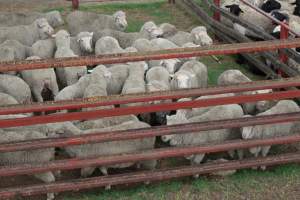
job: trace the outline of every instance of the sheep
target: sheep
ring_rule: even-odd
[[[22,104],[26,103],[30,103],[32,99],[31,98],[31,92],[30,88],[27,83],[20,78],[16,76],[4,74],[0,74],[0,92],[2,92],[10,95],[15,98],[18,102]]]
[[[49,148],[45,149],[42,149],[27,151],[10,152],[4,153],[0,153],[0,165],[8,167],[9,166],[29,164],[39,164],[46,163],[54,159],[55,155],[55,151],[54,148]],[[4,143],[24,141],[38,139],[45,139],[48,137],[43,133],[39,132],[30,130],[30,131],[25,130],[15,131],[5,131],[1,129],[0,130],[1,135],[0,139],[0,143]],[[55,182],[55,177],[53,173],[49,171],[50,172],[45,172],[37,174],[34,174],[34,177],[46,183],[50,183]],[[54,199],[54,193],[47,193],[47,200],[51,200]]]
[[[50,91],[52,96],[48,99],[46,100],[53,100],[55,95],[57,95],[59,91],[55,72],[53,68],[50,68],[46,69],[26,70],[20,72],[23,79],[29,86],[33,94],[33,95],[38,102],[44,102],[45,98],[43,95],[43,92]],[[35,56],[31,57],[28,57],[27,60],[31,60],[40,59],[39,57]]]
[[[0,12],[0,27],[16,26],[21,25],[28,25],[34,22],[36,19],[43,18],[47,19],[48,23],[54,28],[61,26],[64,24],[64,20],[62,19],[61,15],[58,10],[57,12],[56,10],[45,13],[33,12],[20,13],[10,12]]]
[[[168,23],[164,23],[160,25],[159,26],[159,27],[162,31],[163,32],[162,36],[163,38],[167,38],[173,36],[178,32],[177,28],[173,25]]]
[[[164,142],[169,142],[171,146],[203,145],[208,143],[221,142],[228,140],[241,138],[237,130],[233,129],[221,129],[223,130],[202,131],[195,133],[180,134],[172,135],[167,135],[161,137]],[[213,108],[201,115],[193,117],[186,119],[183,115],[179,118],[171,116],[167,116],[167,125],[172,125],[177,124],[199,122],[203,122],[213,120],[219,120],[239,118],[243,116],[243,110],[239,105],[235,104],[225,105],[213,107]],[[206,154],[199,154],[197,155],[192,155],[187,158],[191,160],[191,164],[200,164]],[[232,152],[229,152],[231,156],[232,156]]]
[[[218,85],[221,86],[235,85],[243,83],[248,83],[253,81],[246,76],[240,71],[238,70],[225,70],[218,78]],[[243,103],[242,106],[246,114],[253,114],[257,112],[262,112],[269,108],[273,106],[275,102],[273,101],[257,101],[259,102],[255,102]],[[255,91],[245,92],[241,94],[247,95],[250,95],[268,93],[272,93],[272,90],[259,90]]]
[[[149,62],[150,68],[154,66],[159,66],[159,65],[163,66],[168,70],[170,74],[174,74],[177,70],[181,64],[181,60],[177,59],[167,59],[163,60],[159,60],[151,61]],[[155,50],[162,50],[169,49],[178,48],[178,46],[172,42],[166,39],[162,38],[157,38],[152,40],[151,39],[151,44]]]
[[[111,77],[107,84],[107,91],[108,95],[113,95],[120,94],[122,90],[124,84],[129,75],[129,65],[125,64],[116,64],[118,65],[113,65],[108,68],[111,74]]]
[[[28,46],[21,44],[19,41],[15,40],[7,40],[1,44],[0,47],[0,52],[4,52],[1,50],[8,48],[9,49],[10,47],[13,51],[13,52],[12,56],[8,56],[6,55],[11,55],[9,54],[3,53],[5,54],[0,53],[0,61],[8,61],[19,60],[23,60],[31,55],[31,48]],[[5,50],[3,51],[6,52]]]
[[[84,98],[99,96],[107,96],[107,83],[111,77],[111,74],[109,70],[103,65],[98,65],[93,71],[91,74],[90,79],[90,83],[86,89],[85,90],[84,94]]]
[[[198,27],[193,28],[191,32],[190,33],[182,31],[179,31],[174,35],[170,37],[168,37],[166,38],[179,46],[182,46],[187,43],[191,42],[197,45],[204,46],[208,46],[212,45],[213,41],[208,35],[206,27],[202,26],[198,26]]]
[[[0,92],[0,106],[7,105],[11,105],[18,104],[18,101],[13,97],[12,96],[5,93]]]
[[[32,24],[28,25],[24,25],[8,27],[0,27],[0,42],[2,43],[7,40],[16,40],[23,44],[27,46],[31,46],[38,40],[42,39],[46,39],[51,35],[52,35],[54,31],[45,18],[42,18],[35,20]]]
[[[93,33],[87,32],[81,32],[75,37],[71,37],[70,40],[70,47],[76,55],[83,56],[91,54],[93,52],[93,48],[92,43]],[[48,39],[44,40],[39,40],[37,41],[33,44],[31,49],[32,53],[30,53],[34,56],[37,56],[44,59],[49,58],[53,58],[56,50],[56,46],[55,41],[54,39]]]
[[[94,42],[95,41],[96,41],[100,38],[106,36],[114,37],[114,38],[118,40],[119,43],[122,48],[126,48],[132,46],[134,42],[138,39],[144,38],[147,39],[153,39],[159,37],[163,34],[162,30],[158,27],[157,27],[155,23],[151,21],[150,21],[148,22],[147,22],[141,27],[140,32],[133,32],[127,33],[115,30],[107,29],[95,32]]]
[[[86,89],[90,83],[90,74],[87,74],[79,79],[77,83],[68,86],[62,89],[55,97],[55,101],[70,100],[78,99],[79,98],[83,98],[84,94],[84,93]]]
[[[106,36],[101,38],[96,42],[95,47],[95,54],[97,55],[106,54],[123,53],[125,52],[124,49],[121,48],[117,39],[114,38],[109,36]]]
[[[269,13],[274,10],[278,10],[281,9],[281,3],[277,2],[279,1],[273,0],[268,0],[261,5],[261,9],[265,12]]]
[[[63,86],[66,86],[71,85],[77,82],[79,78],[87,74],[87,67],[85,66],[81,66],[79,67],[75,67],[57,68],[57,75],[60,82]],[[70,36],[68,32],[64,30],[60,30],[60,31],[55,34],[57,35],[54,35],[57,48],[56,52],[55,53],[55,58],[73,57],[77,57],[77,55],[71,50],[70,45]]]
[[[65,147],[66,152],[72,157],[84,158],[92,156],[103,156],[121,154],[131,153],[145,150],[149,150],[154,148],[155,138],[154,137],[145,139],[139,139],[124,141],[118,141],[99,143],[85,145]],[[114,131],[121,130],[136,129],[143,128],[147,128],[151,126],[143,122],[137,121],[127,121],[118,125],[107,127],[99,129],[91,129],[81,132],[82,135],[98,132]],[[127,167],[133,165],[133,163],[125,163],[109,166],[101,166],[101,172],[105,175],[107,175],[107,168],[122,168]],[[86,168],[81,168],[81,176],[84,177],[90,176],[94,171],[96,167],[90,167]],[[146,162],[141,162],[150,165],[144,166],[151,169],[155,168],[156,163],[154,160],[152,163]],[[77,133],[68,133],[72,135]]]
[[[181,89],[194,88],[200,88],[207,87],[208,77],[207,71],[207,67],[202,63],[198,61],[194,60],[192,60],[183,64],[183,65],[180,69],[180,70],[175,73],[173,78],[171,81],[171,85],[173,90]]]
[[[75,11],[71,13],[66,17],[66,21],[68,25],[68,29],[71,34],[75,35],[82,31],[97,32],[97,30],[111,29],[115,30],[124,31],[127,27],[128,23],[127,25],[126,15],[123,11],[119,11],[115,12],[112,16],[100,14],[89,12]]]
[[[251,139],[260,139],[269,138],[293,134],[291,131],[294,125],[294,123],[290,122],[292,123],[275,124],[265,125],[259,125],[241,128],[242,138],[246,140]],[[278,114],[297,112],[300,110],[298,106],[294,101],[290,100],[280,100],[275,106],[268,110],[264,112],[257,115],[258,116],[262,116]],[[265,146],[263,147],[257,147],[251,148],[249,149],[250,153],[254,155],[255,157],[259,157],[260,152],[264,158],[268,153],[271,147],[272,146]],[[263,171],[265,168],[263,165],[262,167]],[[252,117],[250,116],[245,116],[248,117]]]
[[[171,89],[170,80],[170,75],[168,71],[163,67],[159,66],[155,67],[153,67],[147,71],[145,78],[147,83],[146,86],[146,91],[148,92],[163,91],[167,91]],[[166,119],[166,115],[170,114],[168,113],[170,112],[156,112],[155,115],[156,122],[157,122],[160,124],[165,124]],[[170,101],[159,101],[157,102],[153,102],[154,104],[157,103],[161,103],[168,102]]]

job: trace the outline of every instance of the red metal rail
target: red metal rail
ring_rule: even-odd
[[[138,152],[129,154],[125,154],[109,156],[102,156],[86,158],[85,159],[79,158],[62,160],[58,160],[47,163],[39,164],[30,164],[20,165],[5,167],[0,167],[0,177],[36,174],[45,172],[50,171],[65,170],[80,169],[78,168],[90,167],[109,166],[122,163],[135,163],[140,161],[161,159],[166,158],[187,156],[195,154],[214,153],[227,151],[231,150],[242,149],[246,149],[255,147],[260,146],[268,146],[280,144],[288,144],[300,142],[300,135],[292,135],[283,137],[262,139],[250,140],[235,140],[229,141],[219,144],[210,144],[201,146],[189,147],[164,148],[151,150],[142,152]]]
[[[146,93],[142,94],[120,95],[97,97],[67,101],[48,102],[40,103],[11,105],[0,107],[0,115],[37,112],[63,110],[103,106],[124,104],[140,102],[148,102],[160,100],[175,99],[190,97],[196,97],[210,95],[230,93],[235,93],[251,91],[269,89],[276,89],[293,87],[300,86],[300,78],[290,78],[288,79],[282,79],[266,81],[261,81],[245,83],[237,85],[219,87],[215,87],[191,89],[173,91],[169,91]]]
[[[107,109],[87,111],[70,113],[57,114],[42,116],[38,116],[10,119],[0,120],[0,128],[15,127],[50,123],[68,121],[96,119],[104,117],[109,117],[126,115],[133,114],[149,113],[163,111],[168,111],[180,109],[185,109],[192,108],[213,106],[231,104],[236,104],[249,102],[253,102],[265,100],[273,100],[290,99],[295,98],[300,96],[300,90],[289,90],[291,91],[276,92],[272,93],[249,95],[243,95],[228,97],[222,97],[211,99],[205,99],[182,102],[178,102],[155,104],[151,104],[139,106],[124,107],[118,108]]]
[[[145,52],[114,54],[93,56],[79,57],[66,58],[52,59],[46,59],[27,61],[0,62],[0,72],[18,71],[25,70],[37,69],[50,68],[67,67],[106,64],[111,64],[131,62],[149,60],[157,60],[177,58],[183,58],[204,56],[217,55],[223,55],[243,53],[259,52],[266,51],[270,51],[279,49],[284,48],[291,48],[300,47],[300,38],[281,41],[264,41],[258,42],[244,43],[226,44],[214,45],[207,47],[181,48],[164,50]]]
[[[183,177],[190,176],[198,174],[205,174],[214,172],[227,170],[242,169],[260,166],[270,166],[291,163],[296,163],[300,162],[300,153],[294,153],[292,154],[284,154],[275,156],[271,156],[263,158],[250,159],[246,160],[238,161],[231,161],[223,163],[211,164],[203,164],[196,166],[190,166],[180,167],[150,171],[145,171],[116,175],[82,179],[73,180],[62,182],[58,182],[47,184],[42,184],[19,187],[11,188],[5,188],[0,191],[0,199],[8,199],[22,196],[23,197],[35,195],[44,194],[52,192],[56,193],[66,191],[76,191],[85,189],[89,189],[99,187],[104,187],[108,185],[115,185],[128,184],[141,183],[147,181],[151,181],[151,182]]]
[[[170,126],[163,126],[140,129],[106,132],[94,133],[83,135],[69,137],[63,138],[55,138],[41,139],[29,141],[16,142],[5,144],[0,144],[0,153],[18,151],[30,150],[54,147],[61,147],[88,144],[105,142],[112,141],[121,141],[160,136],[172,134],[180,134],[193,133],[201,131],[205,131],[223,129],[237,128],[251,126],[256,125],[260,125],[280,123],[295,122],[300,121],[300,112],[296,113],[292,113],[276,115],[266,116],[257,116],[249,118],[232,119],[224,120],[219,120],[215,121],[194,123],[174,125]]]

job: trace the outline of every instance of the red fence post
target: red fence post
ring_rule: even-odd
[[[280,40],[283,40],[288,39],[289,33],[289,31],[285,26],[281,25],[280,36]],[[279,52],[279,57],[281,62],[286,63],[288,62],[288,57],[281,49]],[[284,76],[283,72],[280,70],[278,70],[278,75]],[[285,24],[287,24],[286,22]]]
[[[218,21],[220,21],[221,16],[220,11],[215,10],[213,18]],[[214,4],[219,8],[220,8],[220,0],[214,0]]]
[[[79,0],[72,0],[72,6],[73,10],[78,10],[79,8]]]
[[[175,4],[175,0],[168,0],[168,3],[171,4]]]

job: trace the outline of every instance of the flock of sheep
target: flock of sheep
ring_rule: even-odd
[[[174,25],[166,23],[158,25],[151,21],[144,24],[139,32],[131,33],[124,32],[127,26],[126,14],[120,10],[111,16],[78,11],[70,13],[66,19],[68,30],[61,29],[54,34],[54,29],[59,28],[65,23],[57,10],[44,14],[36,13],[24,14],[0,13],[0,61],[6,61],[27,59],[56,58],[128,52],[147,51],[183,47],[207,46],[213,44],[204,26],[195,27],[191,32],[178,31]],[[136,62],[108,65],[99,65],[89,70],[87,66],[51,69],[29,70],[0,75],[0,99],[1,105],[6,105],[28,103],[33,101],[42,102],[48,100],[63,100],[120,94],[143,93],[147,92],[207,87],[208,72],[206,66],[195,58],[188,59],[172,59],[144,62]],[[261,101],[256,103],[234,104],[202,108],[184,109],[173,112],[160,112],[147,114],[112,117],[86,121],[78,121],[29,126],[20,128],[11,128],[1,129],[0,143],[55,137],[80,135],[98,132],[144,128],[150,127],[154,124],[176,124],[226,119],[293,112],[300,110],[297,104],[292,100],[277,101]],[[179,135],[162,136],[161,140],[173,146],[203,145],[209,142],[221,142],[233,139],[247,139],[273,137],[284,134],[291,134],[298,124],[288,123],[283,125],[264,125],[234,129],[226,129]],[[83,158],[93,156],[99,156],[130,153],[138,151],[154,149],[157,138],[148,138],[126,141],[117,141],[66,147],[62,149],[69,157]],[[35,164],[56,160],[54,147],[40,150],[0,153],[0,165],[5,166],[28,163]],[[249,78],[237,70],[228,70],[221,74],[217,81],[220,86],[250,82]],[[156,160],[137,163],[128,163],[110,166],[101,166],[100,171],[107,176],[109,168],[122,168],[134,165],[148,169],[154,169],[157,164]],[[48,172],[34,175],[35,177],[47,183],[55,181],[55,177],[60,175],[60,172]],[[271,147],[251,148],[250,152],[257,157],[260,153],[265,157]],[[81,168],[81,177],[87,177],[92,175],[96,167]],[[204,154],[186,157],[194,164],[200,164],[203,160]],[[26,117],[33,114],[1,115],[1,119]],[[201,96],[196,99],[204,99],[225,96],[231,96],[236,94]],[[273,92],[270,90],[246,92],[245,94]],[[48,193],[47,200],[54,199],[54,193]],[[244,151],[238,150],[238,157],[242,159]],[[136,103],[121,106],[132,106],[146,103]],[[235,151],[230,151],[229,155],[235,158]],[[89,108],[82,110],[102,109],[104,108]],[[187,98],[178,101],[192,101]],[[158,101],[151,104],[163,103]]]

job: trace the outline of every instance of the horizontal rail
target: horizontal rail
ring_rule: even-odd
[[[268,13],[265,12],[259,8],[244,0],[239,0],[243,3],[249,7],[253,9],[257,12],[266,17],[277,24],[280,25],[296,36],[299,37],[300,37],[300,35],[293,30],[286,24],[273,17]]]
[[[9,143],[0,145],[0,153],[17,151],[21,151],[38,149],[54,147],[62,147],[78,145],[97,143],[113,141],[120,141],[137,139],[144,138],[154,137],[173,134],[180,134],[193,133],[201,131],[205,131],[223,129],[237,128],[250,126],[257,125],[261,125],[281,123],[294,122],[300,121],[300,112],[295,113],[281,114],[276,115],[266,116],[258,116],[247,118],[242,118],[223,120],[182,124],[166,126],[162,126],[130,130],[117,131],[107,132],[93,133],[82,135],[63,138],[52,138],[18,142]]]
[[[226,142],[219,144],[213,144],[200,146],[190,147],[181,147],[165,148],[157,149],[129,154],[125,154],[109,156],[92,157],[83,159],[78,158],[62,160],[53,161],[48,163],[38,164],[29,164],[5,167],[0,167],[0,177],[4,177],[22,175],[36,174],[45,172],[49,171],[64,170],[69,170],[82,168],[87,167],[91,167],[108,166],[123,163],[132,163],[148,160],[152,160],[175,157],[180,157],[187,156],[195,154],[214,153],[227,151],[231,150],[242,149],[246,149],[255,147],[260,146],[268,146],[282,144],[288,144],[300,142],[300,135],[292,135],[283,137],[263,139],[249,140],[234,140]]]
[[[153,182],[195,175],[198,174],[200,175],[220,171],[242,169],[261,166],[271,166],[292,163],[300,163],[300,154],[298,153],[284,154],[274,156],[270,156],[263,158],[255,158],[239,161],[231,161],[223,163],[211,163],[194,166],[188,166],[149,171],[144,171],[124,174],[81,179],[52,183],[10,188],[5,188],[0,190],[0,199],[7,199],[22,196],[29,196],[49,193],[53,192],[55,193],[59,192],[72,191],[102,187],[109,185],[115,186],[116,185],[140,183],[147,181]]]
[[[248,95],[241,95],[229,97],[222,97],[211,99],[205,99],[189,101],[181,102],[164,103],[156,104],[151,104],[139,106],[124,107],[118,108],[107,109],[87,111],[70,113],[63,113],[50,115],[40,116],[26,117],[22,118],[8,119],[0,120],[0,128],[16,127],[32,125],[39,124],[44,124],[58,122],[70,121],[81,120],[98,119],[104,117],[122,116],[127,115],[134,114],[149,113],[161,111],[168,111],[180,109],[185,109],[192,108],[213,106],[231,104],[236,104],[249,102],[253,102],[265,100],[273,100],[290,99],[295,98],[300,96],[300,90],[290,90],[288,91],[278,92],[262,94]]]
[[[229,44],[214,45],[207,47],[202,47],[180,48],[164,50],[145,52],[126,53],[118,54],[101,55],[95,56],[76,57],[68,58],[46,59],[27,61],[22,61],[0,62],[0,72],[16,71],[38,69],[49,68],[68,67],[81,66],[103,64],[111,64],[131,62],[149,60],[157,60],[177,58],[199,57],[201,56],[234,54],[255,52],[270,51],[278,49],[287,48],[293,48],[300,47],[300,37],[295,39],[291,39],[278,41],[266,41],[245,43]]]
[[[156,92],[139,94],[121,95],[108,96],[87,98],[85,99],[79,99],[71,101],[64,101],[48,102],[40,103],[11,105],[5,106],[0,107],[0,115],[14,114],[35,112],[52,111],[73,109],[104,106],[124,104],[140,102],[147,102],[161,100],[173,99],[177,99],[189,97],[195,97],[220,94],[244,92],[251,91],[269,89],[287,88],[292,87],[300,86],[300,78],[290,78],[288,79],[281,79],[269,81],[260,81],[254,82],[244,83],[237,85],[218,87],[201,88],[193,89],[186,89],[184,90]]]

